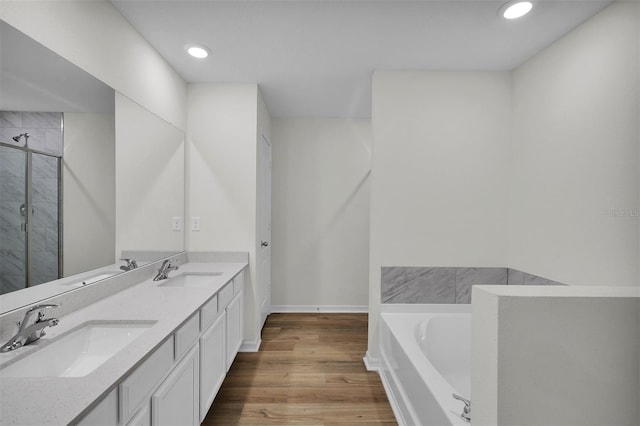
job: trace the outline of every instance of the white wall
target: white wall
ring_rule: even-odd
[[[270,119],[261,98],[257,84],[189,84],[188,94],[187,217],[201,217],[201,231],[187,233],[187,251],[239,251],[248,252],[250,273],[245,275],[245,341],[257,342],[259,338],[259,309],[256,270],[256,254],[259,241],[257,234],[257,189],[258,139],[260,131],[266,131],[267,137],[270,129]]]
[[[63,217],[64,275],[68,276],[115,262],[114,248],[115,244],[115,120],[113,113],[64,113],[63,192],[64,196]],[[91,250],[87,250],[87,241],[91,241]]]
[[[638,358],[640,349],[639,329],[640,325],[640,295],[637,287],[551,286],[536,288],[532,286],[488,286],[473,288],[473,304],[471,378],[473,409],[472,418],[474,425],[638,425],[640,391]]]
[[[273,221],[272,304],[275,310],[314,307],[343,309],[364,308],[368,302],[369,213],[371,152],[371,129],[369,120],[341,119],[278,119],[273,121]]]
[[[638,2],[616,2],[514,71],[514,109],[513,162],[511,168],[509,247],[509,266],[569,284],[590,285],[638,285],[638,199],[638,142],[639,138],[638,123]]]
[[[471,266],[504,267],[507,259],[506,236],[511,100],[511,75],[505,72],[388,72],[375,72],[373,80],[373,160],[372,175],[369,287],[369,356],[377,358],[381,266]]]
[[[196,251],[210,250],[245,251],[255,243],[256,187],[256,164],[257,84],[189,84],[188,89],[188,138],[190,146],[189,185],[189,203],[190,215],[201,217],[201,231],[189,233],[189,249]]]
[[[177,127],[184,129],[186,122],[186,84],[153,48],[137,32],[108,0],[73,0],[57,1],[35,0],[31,1],[15,0],[2,0],[0,18],[58,54]]]
[[[119,93],[116,93],[115,113],[116,227],[115,255],[119,257],[123,250],[156,250],[177,252],[184,250],[184,230],[173,231],[172,217],[184,217],[184,178],[185,174],[184,161],[184,133]]]

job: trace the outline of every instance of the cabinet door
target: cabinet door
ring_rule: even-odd
[[[143,405],[143,406],[132,418],[127,424],[127,426],[150,426],[151,424],[149,405],[148,403]]]
[[[154,393],[151,398],[152,410],[152,425],[165,425],[169,426],[188,425],[199,425],[199,354],[198,345],[196,344]]]
[[[200,339],[200,421],[202,422],[215,398],[216,395],[225,378],[226,370],[226,319],[225,315],[220,315],[214,322],[202,335]]]
[[[240,292],[229,304],[226,309],[227,325],[227,371],[228,371],[241,345],[243,337],[242,334],[243,330],[242,317],[242,300],[243,292]]]

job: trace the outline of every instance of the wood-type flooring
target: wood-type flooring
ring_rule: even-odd
[[[366,371],[363,360],[367,347],[367,314],[308,314],[284,313],[270,315],[263,328],[262,341],[259,352],[238,354],[203,424],[207,426],[220,425],[267,425],[271,424],[330,425],[366,424],[371,425],[397,425],[378,374]]]

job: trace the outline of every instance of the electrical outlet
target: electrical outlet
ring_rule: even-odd
[[[175,231],[181,231],[182,229],[182,218],[180,217],[172,217],[172,230]]]
[[[200,217],[192,217],[191,220],[191,230],[194,231],[200,231]]]

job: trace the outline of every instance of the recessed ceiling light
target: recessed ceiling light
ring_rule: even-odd
[[[525,15],[531,11],[533,7],[533,3],[530,1],[525,1],[518,0],[514,1],[511,1],[503,5],[499,10],[499,14],[506,19],[516,19],[521,17]]]
[[[199,45],[187,45],[186,48],[188,54],[195,58],[199,59],[203,59],[207,57],[208,57],[209,53],[208,49],[206,47]]]

